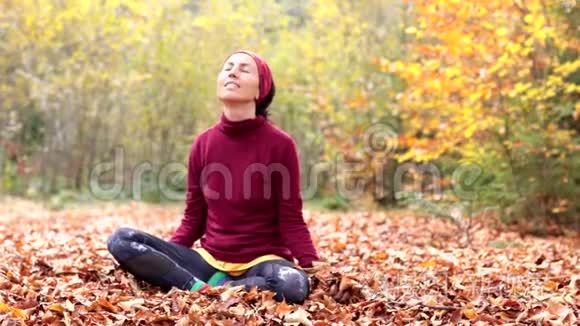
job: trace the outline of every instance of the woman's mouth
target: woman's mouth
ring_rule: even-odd
[[[239,88],[240,86],[236,83],[232,81],[229,81],[225,83],[224,87],[229,88]]]

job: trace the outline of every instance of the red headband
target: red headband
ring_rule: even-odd
[[[259,97],[256,104],[263,102],[272,89],[273,81],[271,70],[265,60],[255,53],[247,50],[239,50],[232,53],[232,55],[236,53],[243,53],[248,55],[252,57],[256,64],[258,69],[259,79]]]

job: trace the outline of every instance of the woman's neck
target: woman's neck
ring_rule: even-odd
[[[223,111],[226,118],[231,121],[239,121],[256,118],[255,109],[255,103],[251,102],[246,102],[244,103],[224,103],[223,107]]]

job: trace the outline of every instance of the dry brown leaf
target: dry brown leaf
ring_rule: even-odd
[[[558,298],[552,298],[548,301],[547,306],[547,312],[549,312],[555,319],[559,320],[563,320],[567,318],[569,314],[573,313],[572,309],[566,305],[565,305],[563,300]]]
[[[453,228],[443,220],[425,221],[414,216],[415,212],[331,213],[305,212],[313,239],[326,263],[311,274],[312,292],[303,307],[276,302],[272,291],[215,288],[202,294],[174,289],[167,292],[138,280],[119,267],[107,251],[106,238],[120,225],[127,224],[165,238],[170,236],[179,208],[133,203],[126,205],[105,205],[60,212],[43,211],[44,217],[32,216],[32,210],[25,209],[9,223],[0,224],[0,309],[0,320],[17,320],[25,314],[37,324],[175,324],[241,324],[254,325],[287,323],[292,324],[401,324],[426,323],[438,325],[455,324],[531,324],[535,323],[577,325],[580,293],[580,258],[574,242],[563,238],[554,239],[520,238],[519,234],[494,230],[484,226],[474,232],[473,248],[461,249],[448,239]],[[342,305],[329,296],[330,286],[353,292],[353,296]],[[501,248],[489,246],[491,240],[520,244]],[[0,217],[5,208],[0,205]]]
[[[342,276],[341,280],[339,284],[339,291],[341,291],[342,292],[352,288],[355,284],[352,278],[351,278],[347,276]]]
[[[111,304],[106,298],[102,297],[97,300],[98,305],[110,312],[116,313],[118,310],[118,308]]]
[[[135,299],[126,301],[118,302],[117,305],[126,311],[131,310],[133,307],[143,305],[145,302],[146,301],[142,298],[137,298]]]
[[[291,313],[286,315],[284,319],[285,323],[297,323],[300,325],[308,326],[312,326],[312,323],[310,319],[310,314],[303,309],[301,308],[300,308],[295,311]]]
[[[175,326],[186,326],[190,325],[190,319],[188,315],[185,315],[179,319],[176,323]]]
[[[282,317],[293,311],[293,307],[289,305],[284,301],[277,305],[275,309],[275,313],[280,317]]]
[[[241,317],[247,314],[248,312],[248,311],[243,305],[239,304],[228,308],[228,311],[236,316]]]

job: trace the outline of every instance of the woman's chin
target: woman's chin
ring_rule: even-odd
[[[237,94],[233,94],[229,93],[231,94],[221,94],[218,98],[221,102],[226,103],[230,103],[228,102],[234,103],[247,102],[251,102],[252,100],[251,98],[247,98],[242,96],[240,96]]]

